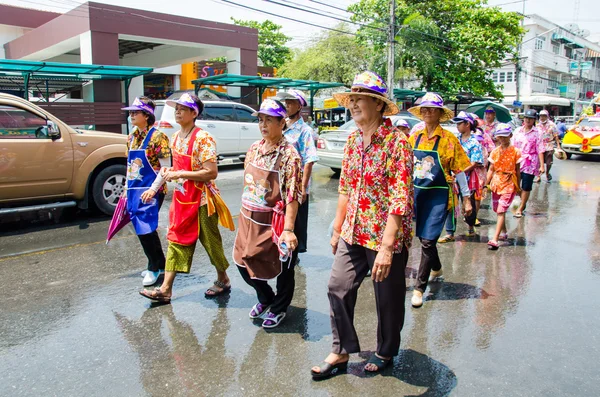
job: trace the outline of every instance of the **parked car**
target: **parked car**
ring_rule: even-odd
[[[341,172],[344,146],[351,132],[357,129],[356,124],[354,120],[350,120],[343,125],[338,130],[324,131],[321,133],[317,142],[317,151],[319,158],[318,164],[330,167],[333,171],[337,173]],[[389,116],[393,124],[397,125],[400,120],[406,120],[411,128],[421,121],[410,114],[410,116],[402,114],[400,115]]]
[[[246,154],[252,144],[262,138],[258,125],[258,118],[251,115],[255,110],[246,105],[228,101],[204,101],[204,111],[196,122],[196,125],[211,134],[216,142],[219,165],[231,164],[243,162]],[[179,128],[175,120],[174,108],[167,106],[163,106],[161,118],[155,125],[170,138]],[[177,100],[185,91],[172,94],[167,100]]]
[[[0,93],[0,215],[4,214],[73,206],[77,205],[81,208],[87,208],[91,202],[104,214],[111,215],[126,185],[126,138],[123,134],[73,129],[51,114],[28,101],[12,95]]]
[[[584,154],[600,154],[600,117],[587,117],[582,120],[568,129],[562,140],[562,148],[566,153],[569,160],[573,154],[583,155]]]

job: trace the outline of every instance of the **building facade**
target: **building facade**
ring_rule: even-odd
[[[580,113],[582,109],[588,105],[594,93],[600,91],[600,45],[585,39],[589,32],[581,31],[574,25],[561,26],[537,15],[528,15],[524,21],[525,35],[522,42],[520,54],[519,91],[519,101],[523,104],[522,108],[547,109],[552,115],[568,116]],[[517,73],[515,63],[510,59],[505,64],[493,72],[492,78],[501,89],[504,95],[504,104],[512,107],[517,98]]]

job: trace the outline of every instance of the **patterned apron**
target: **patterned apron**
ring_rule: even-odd
[[[234,243],[233,258],[236,265],[246,268],[252,279],[267,280],[275,278],[282,272],[282,263],[278,246],[273,240],[272,224],[275,211],[284,211],[279,204],[282,200],[280,186],[279,172],[281,157],[280,153],[271,169],[262,168],[251,162],[247,164],[244,175],[244,188],[242,198],[242,206],[238,223],[238,232]]]
[[[204,188],[204,183],[185,179],[177,181],[174,189],[172,202],[169,213],[169,230],[167,236],[168,241],[187,246],[195,244],[199,236],[200,229],[199,218],[199,209]],[[188,147],[187,153],[180,153],[175,149],[176,145],[173,145],[172,151],[173,167],[174,171],[193,171],[192,162],[192,156],[194,145],[199,128],[195,128],[191,135]],[[178,135],[176,139],[180,139]]]
[[[449,187],[437,150],[439,145],[440,137],[438,136],[436,141],[432,150],[419,150],[418,148],[422,134],[417,137],[414,150],[413,150],[415,161],[413,178],[415,191],[415,198],[414,202],[416,218],[416,237],[423,238],[429,240],[437,241],[443,229],[448,211]]]
[[[158,228],[159,200],[155,197],[146,203],[142,202],[141,197],[144,192],[149,189],[156,178],[157,173],[149,162],[146,153],[146,149],[151,139],[155,129],[151,128],[148,132],[141,146],[135,150],[129,150],[128,156],[127,179],[127,210],[137,235],[145,235],[153,232]]]

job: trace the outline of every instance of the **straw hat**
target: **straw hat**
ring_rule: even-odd
[[[418,118],[422,120],[421,109],[426,107],[429,108],[438,108],[444,110],[441,119],[440,117],[440,122],[446,122],[454,117],[454,113],[449,109],[444,106],[443,100],[441,96],[435,93],[429,92],[422,97],[421,102],[418,106],[415,106],[408,109],[409,112]]]
[[[351,92],[346,92],[333,94],[334,99],[342,106],[348,108],[348,102],[351,96],[359,95],[372,97],[382,100],[385,104],[384,116],[396,115],[400,111],[397,105],[388,98],[387,85],[380,76],[373,72],[365,71],[355,76],[351,89]]]
[[[554,152],[554,156],[558,159],[563,160],[567,160],[567,154],[563,150],[556,148],[555,148]]]

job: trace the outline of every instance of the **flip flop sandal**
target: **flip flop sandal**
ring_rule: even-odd
[[[438,243],[442,243],[454,242],[456,237],[448,235],[443,237],[439,239],[438,238]]]
[[[326,362],[321,366],[319,368],[319,372],[315,372],[315,371],[311,369],[311,373],[313,380],[319,380],[326,379],[347,371],[348,361],[342,362],[335,364],[331,364]]]
[[[501,233],[499,237],[499,240],[504,241],[508,240],[508,234],[506,233]]]
[[[487,244],[489,250],[494,250],[494,251],[499,249],[499,244],[496,242],[490,240]]]
[[[474,225],[475,226],[477,227],[481,226],[481,221],[480,223],[479,219],[476,219]]]
[[[249,314],[250,319],[256,319],[263,318],[264,314],[266,313],[270,306],[271,305],[264,305],[260,303],[256,303],[258,304],[254,305]]]
[[[276,315],[273,313],[269,312],[265,317],[265,318],[262,325],[263,328],[270,329],[275,328],[280,325],[280,324],[286,316],[285,312],[280,313]]]
[[[145,289],[139,292],[140,295],[154,302],[163,303],[171,303],[171,297],[169,297],[165,295],[161,292],[160,288],[155,288],[154,290],[150,290],[150,291]]]
[[[223,294],[229,293],[231,290],[231,284],[226,284],[218,280],[215,280],[212,286],[208,288],[205,292],[205,297],[209,298],[216,297]],[[209,293],[210,290],[213,293]]]
[[[516,213],[512,216],[515,218],[522,218],[523,216],[523,214],[521,213]]]
[[[365,371],[371,373],[377,373],[382,371],[391,363],[392,359],[384,359],[379,357],[375,354],[374,353],[368,361],[367,364],[374,364],[378,369],[375,371],[370,371],[366,369],[366,364],[365,367]]]

